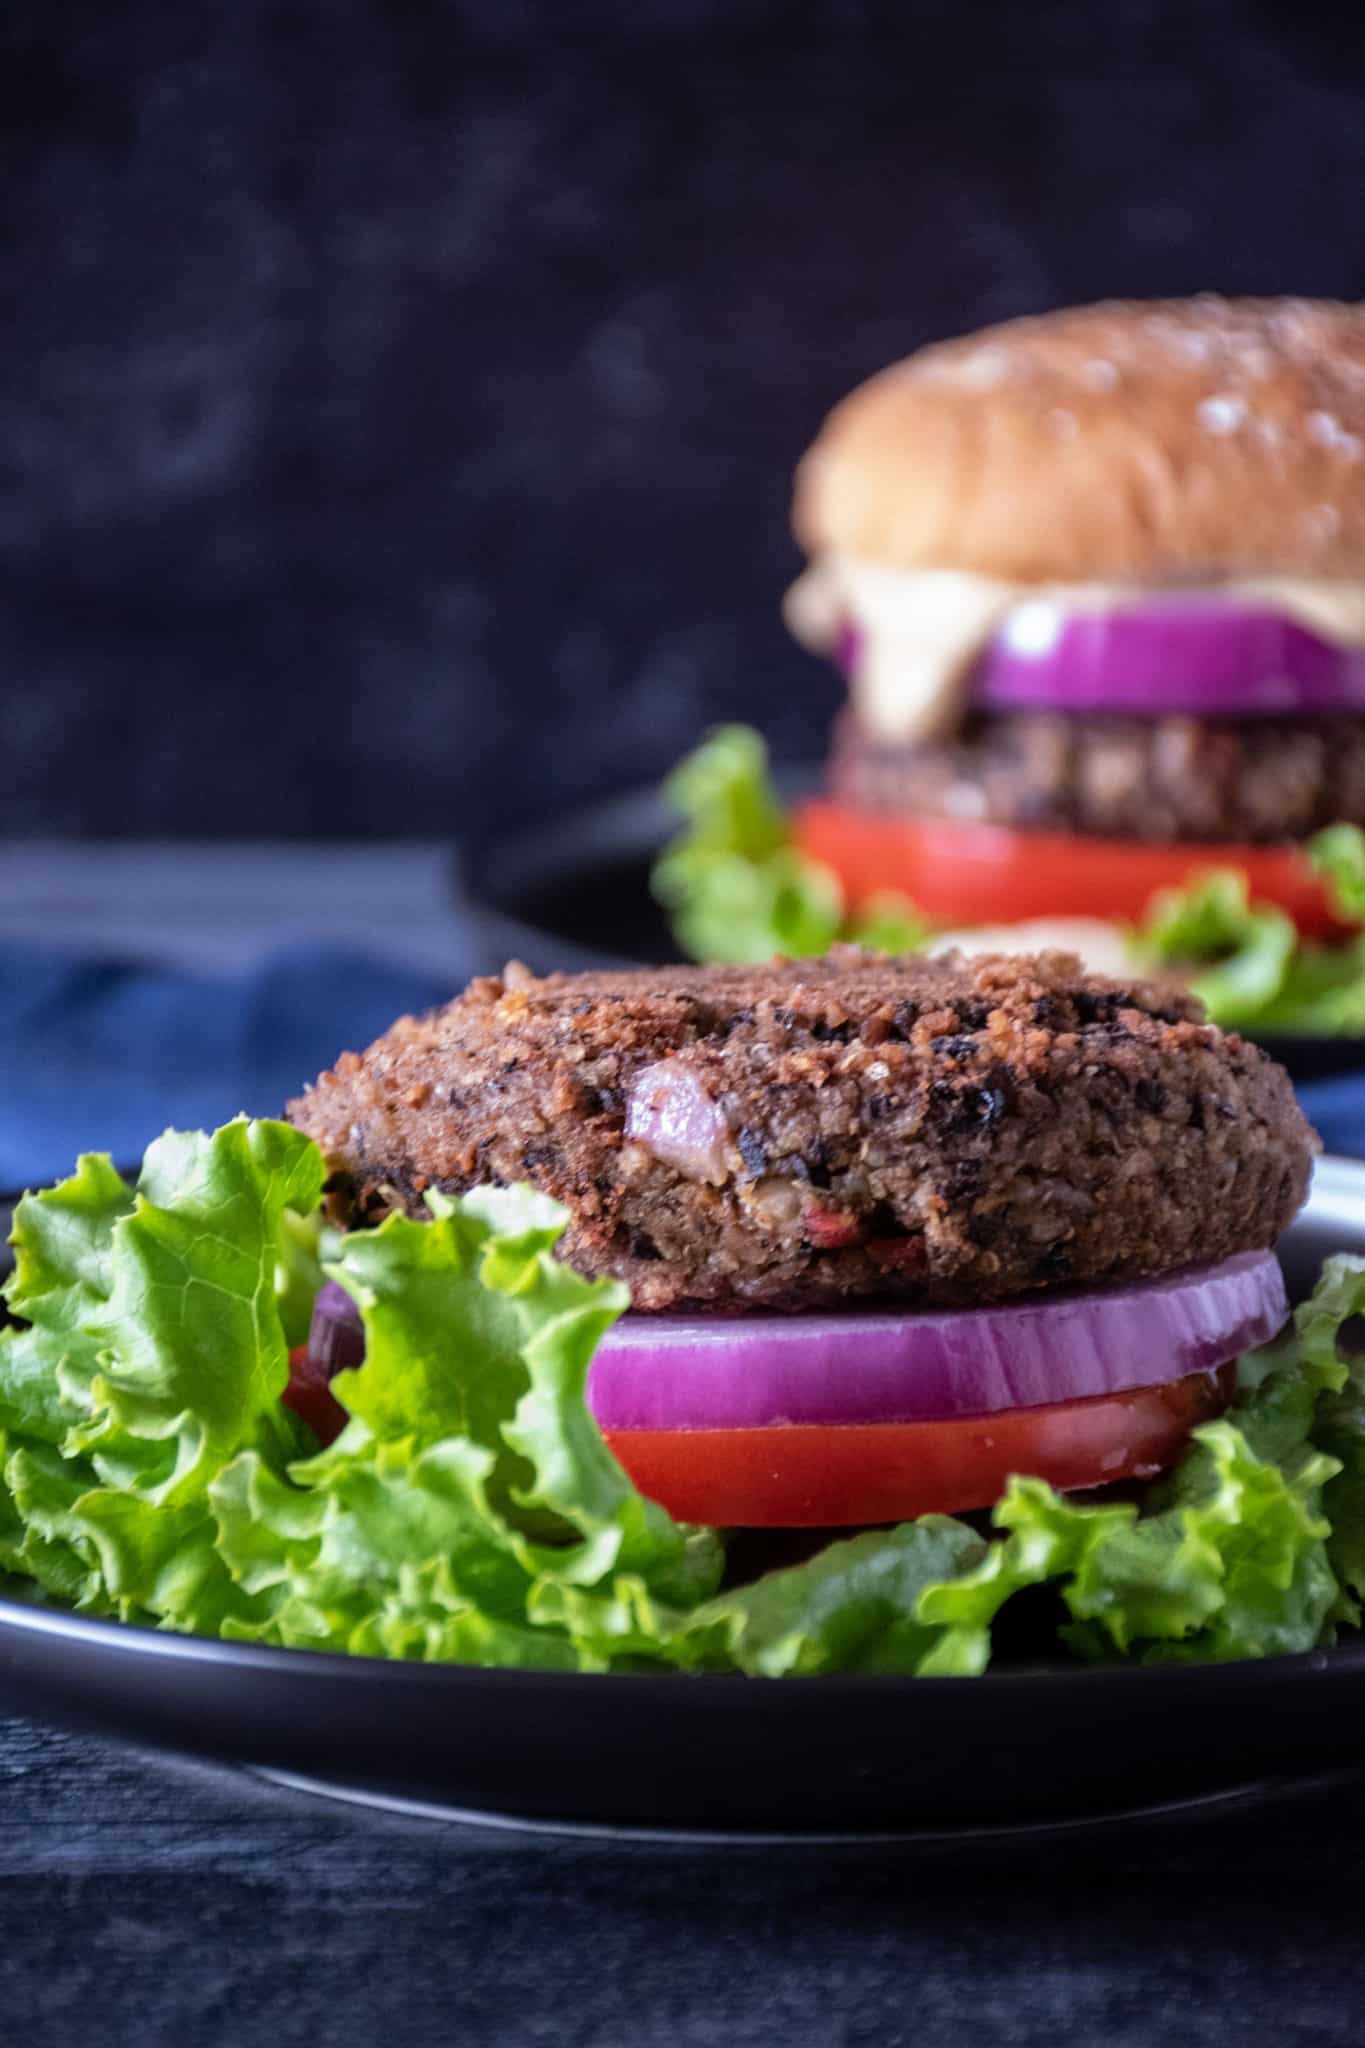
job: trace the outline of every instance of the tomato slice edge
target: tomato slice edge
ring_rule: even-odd
[[[1194,1427],[1223,1413],[1234,1392],[1235,1367],[1230,1365],[1152,1387],[941,1422],[826,1425],[777,1424],[762,1429],[604,1430],[606,1441],[636,1486],[680,1520],[717,1527],[850,1527],[904,1521],[930,1512],[958,1513],[993,1505],[1013,1475],[1036,1475],[1063,1491],[1091,1488],[1129,1478],[1147,1478],[1175,1462]]]
[[[1275,903],[1287,911],[1304,937],[1329,938],[1347,931],[1332,912],[1328,891],[1299,846],[1130,841],[1014,828],[931,817],[892,817],[817,797],[801,805],[794,816],[794,835],[802,850],[835,871],[852,906],[884,889],[904,892],[925,915],[948,924],[1000,923],[1053,915],[1139,920],[1157,890],[1187,884],[1193,876],[1214,868],[1237,868],[1246,874],[1252,899]]]

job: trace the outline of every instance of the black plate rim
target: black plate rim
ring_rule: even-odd
[[[1304,1777],[1274,1775],[1233,1783],[1216,1790],[1089,1813],[1043,1819],[884,1828],[714,1828],[537,1817],[384,1792],[302,1772],[251,1765],[254,1776],[291,1794],[428,1824],[455,1825],[503,1834],[558,1837],[581,1842],[640,1843],[655,1847],[693,1849],[874,1850],[884,1847],[907,1850],[968,1849],[1082,1838],[1095,1832],[1263,1804],[1319,1785],[1328,1786],[1355,1778],[1350,1767]]]
[[[150,1659],[229,1665],[244,1671],[281,1675],[294,1671],[300,1658],[346,1684],[404,1685],[416,1688],[467,1680],[555,1692],[567,1687],[596,1687],[606,1682],[695,1693],[709,1691],[713,1699],[760,1687],[784,1697],[796,1687],[818,1687],[822,1693],[845,1698],[903,1690],[917,1695],[924,1680],[895,1674],[792,1674],[781,1677],[667,1671],[634,1673],[575,1672],[455,1663],[418,1663],[340,1652],[260,1644],[151,1629],[143,1625],[66,1613],[34,1603],[0,1597],[0,1629],[17,1629],[91,1647],[125,1650]],[[1270,1683],[1298,1676],[1322,1677],[1365,1671],[1365,1641],[1289,1655],[1202,1665],[1171,1664],[1054,1667],[988,1673],[991,1690],[1034,1694],[1049,1684],[1162,1688],[1201,1686],[1216,1690],[1232,1676]],[[935,1688],[977,1693],[982,1679],[946,1676],[934,1681]]]

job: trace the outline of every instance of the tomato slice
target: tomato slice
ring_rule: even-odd
[[[1276,904],[1289,912],[1304,937],[1340,936],[1344,929],[1332,914],[1325,887],[1298,846],[1137,842],[1051,832],[1032,832],[939,818],[889,816],[819,798],[799,807],[794,830],[802,850],[834,869],[854,906],[883,889],[901,890],[927,917],[949,925],[993,924],[1056,915],[1137,921],[1158,889],[1185,884],[1198,872],[1233,866],[1246,874],[1252,899]]]
[[[1230,1365],[1154,1387],[943,1422],[830,1425],[776,1425],[752,1429],[606,1430],[606,1441],[637,1487],[680,1520],[718,1527],[845,1527],[901,1521],[932,1512],[955,1513],[992,1506],[1013,1474],[1037,1475],[1060,1489],[1089,1488],[1128,1478],[1148,1478],[1176,1460],[1194,1426],[1220,1415],[1232,1397],[1236,1368]]]

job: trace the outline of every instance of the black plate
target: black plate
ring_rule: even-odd
[[[402,1664],[175,1637],[0,1601],[0,1708],[343,1786],[354,1794],[551,1822],[668,1829],[865,1835],[1053,1823],[1214,1795],[1298,1768],[1319,1771],[1365,1763],[1365,1644],[1355,1641],[1325,1653],[1208,1668],[1000,1671],[981,1680],[805,1679],[561,1675]],[[1329,1250],[1365,1248],[1365,1165],[1321,1161],[1308,1207],[1280,1247],[1292,1292],[1301,1295]]]
[[[612,800],[505,843],[463,849],[459,865],[462,907],[480,945],[480,971],[495,972],[512,957],[538,971],[659,963],[680,958],[664,916],[650,893],[649,874],[655,856],[677,825],[656,792],[647,791]],[[1365,1069],[1365,1038],[1334,1039],[1269,1036],[1258,1040],[1302,1082]],[[783,795],[810,785],[810,776],[783,783]]]

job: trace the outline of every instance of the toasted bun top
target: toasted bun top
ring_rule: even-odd
[[[836,407],[797,472],[794,512],[796,536],[810,553],[838,552],[906,569],[951,568],[1015,581],[1214,580],[1242,573],[1365,579],[1365,306],[1290,299],[1229,301],[1207,296],[1187,301],[1110,303],[1015,321],[924,350],[874,377]]]

